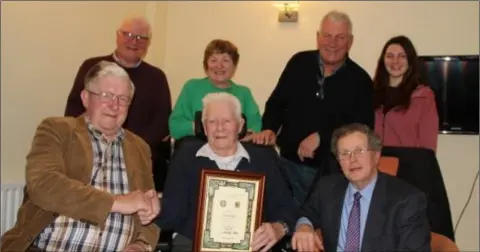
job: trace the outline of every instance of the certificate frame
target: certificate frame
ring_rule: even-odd
[[[212,252],[227,251],[249,252],[252,251],[251,242],[253,238],[253,232],[260,226],[262,219],[264,191],[265,185],[265,174],[250,172],[238,172],[213,169],[202,169],[199,188],[198,205],[196,227],[193,246],[194,251]],[[224,224],[226,221],[219,221],[222,216],[214,209],[219,209],[216,203],[216,194],[220,195],[219,189],[233,188],[238,192],[245,192],[248,197],[248,204],[242,204],[243,208],[240,208],[240,202],[238,201],[234,203],[235,207],[241,209],[240,220],[236,219],[234,226],[243,230],[243,224],[246,232],[243,235],[241,241],[229,243],[216,241],[213,230],[220,223]],[[226,203],[222,205],[222,199],[219,204],[222,208]],[[245,220],[242,219],[245,215],[244,211],[247,211]],[[211,225],[215,222],[217,225]],[[222,194],[223,198],[226,195]],[[217,214],[215,217],[215,210]],[[247,209],[244,209],[245,205]]]

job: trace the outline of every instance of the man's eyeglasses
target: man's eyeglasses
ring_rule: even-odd
[[[85,90],[90,93],[97,95],[98,98],[101,103],[109,103],[113,101],[114,102],[118,101],[119,106],[126,107],[128,107],[130,104],[131,100],[129,97],[125,96],[119,96],[114,94],[103,92],[96,92],[89,90]]]
[[[364,148],[357,148],[351,151],[346,151],[338,152],[338,158],[341,160],[350,160],[352,156],[352,155],[356,158],[360,158],[364,156],[369,150],[373,150],[372,149]]]
[[[146,42],[150,39],[149,38],[148,36],[134,34],[130,32],[121,30],[120,30],[117,32],[130,40],[136,39],[138,41],[142,42]]]

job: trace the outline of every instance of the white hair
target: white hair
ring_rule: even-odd
[[[353,31],[353,26],[350,18],[349,15],[344,12],[336,11],[337,10],[333,10],[329,12],[323,17],[321,22],[319,31],[321,31],[323,24],[327,19],[331,20],[335,22],[343,22],[347,24],[349,33],[351,36]]]
[[[150,38],[152,34],[151,30],[151,26],[149,20],[143,16],[137,15],[129,15],[122,21],[119,27],[120,30],[121,28],[127,24],[132,23],[139,23],[146,26],[148,31],[148,37]]]
[[[202,99],[203,105],[202,117],[202,121],[206,121],[206,111],[208,106],[212,104],[223,103],[225,103],[230,104],[233,110],[235,118],[240,122],[242,118],[242,110],[240,102],[238,98],[233,95],[230,94],[225,92],[218,92],[214,93],[210,93],[208,94]]]
[[[125,78],[129,82],[131,90],[131,96],[133,96],[135,89],[134,85],[126,71],[116,63],[107,61],[100,61],[91,68],[87,73],[84,81],[85,89],[90,90],[93,84],[97,83],[98,80],[107,77],[112,76],[116,77]]]

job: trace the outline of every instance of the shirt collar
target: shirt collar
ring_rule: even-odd
[[[370,202],[372,197],[375,186],[377,181],[378,175],[378,173],[373,180],[364,188],[362,190],[358,190],[358,189],[354,187],[352,183],[349,183],[347,190],[347,197],[346,199],[348,204],[349,204],[353,203],[354,199],[354,194],[359,191],[362,197],[360,198],[366,200]]]
[[[324,72],[323,61],[320,56],[320,52],[318,55],[319,70],[322,76],[324,76]],[[348,57],[348,55],[347,55],[340,66],[334,71],[332,72],[330,76],[334,75],[335,73],[345,65]]]
[[[88,130],[92,135],[94,137],[99,140],[105,140],[104,136],[103,138],[103,133],[96,129],[87,116],[85,116],[85,121],[87,125]],[[121,141],[122,140],[123,140],[125,135],[123,127],[122,129],[121,127],[117,133],[115,140]]]
[[[206,157],[214,161],[219,160],[217,159],[223,158],[215,153],[208,143],[204,145],[197,151],[196,156],[201,156]],[[237,142],[237,148],[236,152],[233,156],[233,158],[246,158],[249,162],[250,160],[250,156],[241,143]]]
[[[113,59],[119,64],[121,65],[120,61],[121,63],[121,61],[119,57],[117,56],[115,52],[112,55]],[[140,60],[133,66],[128,68],[136,68],[141,64],[142,60]]]

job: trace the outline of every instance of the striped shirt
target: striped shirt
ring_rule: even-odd
[[[35,240],[34,245],[42,250],[51,251],[121,251],[125,246],[129,244],[133,234],[134,220],[132,215],[125,215],[118,213],[110,213],[107,218],[104,231],[99,227],[92,224],[60,215],[50,225],[45,228]],[[90,185],[98,189],[114,194],[125,194],[129,193],[129,187],[122,145],[124,137],[124,131],[121,129],[114,140],[109,142],[105,140],[100,132],[95,129],[87,120],[88,129],[92,144],[93,154],[94,154],[92,176],[90,181]]]

